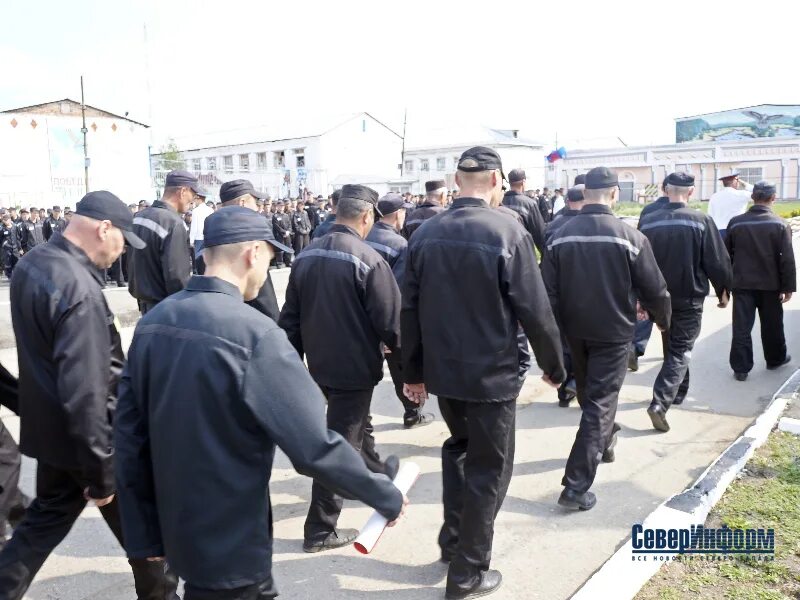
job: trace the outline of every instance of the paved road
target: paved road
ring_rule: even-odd
[[[631,527],[667,497],[685,488],[743,431],[793,369],[793,365],[769,373],[760,359],[748,382],[735,382],[727,365],[730,336],[730,309],[720,310],[710,298],[692,364],[692,387],[687,403],[670,411],[671,432],[664,434],[653,431],[645,411],[660,362],[660,343],[653,338],[638,373],[629,373],[621,395],[618,419],[623,426],[615,464],[601,465],[594,488],[599,498],[596,508],[586,513],[566,513],[556,505],[562,473],[579,419],[578,407],[558,408],[554,392],[534,376],[528,378],[520,398],[517,421],[517,451],[514,476],[496,527],[493,565],[504,573],[504,587],[493,599],[557,599],[569,597],[629,536]],[[283,597],[295,599],[329,598],[334,599],[384,598],[390,593],[398,600],[422,600],[442,597],[446,568],[438,562],[436,538],[441,521],[440,445],[448,437],[441,419],[426,429],[406,431],[401,428],[402,410],[387,375],[375,393],[373,408],[379,452],[417,461],[423,473],[410,495],[412,504],[404,523],[384,535],[372,556],[361,556],[351,548],[311,556],[301,552],[302,525],[310,494],[311,481],[294,473],[283,454],[278,457],[271,484],[275,521],[275,574]],[[121,552],[94,508],[88,508],[70,535],[47,562],[26,598],[41,600],[120,600],[134,598],[132,580]],[[786,326],[790,349],[800,358],[800,348],[794,344],[800,332],[800,299],[787,304]],[[359,527],[371,511],[349,501],[339,523],[343,526]],[[25,460],[22,487],[33,492],[33,463]],[[0,361],[7,365],[15,361],[14,349],[0,350]],[[274,275],[279,294],[285,289],[286,271]],[[3,420],[16,431],[16,419],[8,416]],[[0,312],[7,312],[7,305],[0,304]],[[434,400],[429,405],[439,415]],[[132,332],[124,331],[126,343]]]

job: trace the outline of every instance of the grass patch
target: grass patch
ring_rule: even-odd
[[[800,216],[800,202],[796,201],[779,201],[774,204],[773,208],[774,212],[783,218],[788,218]],[[644,205],[633,202],[618,202],[614,208],[614,213],[620,216],[639,216]],[[708,213],[708,202],[690,202],[689,207]]]
[[[800,598],[800,437],[775,431],[749,461],[742,476],[731,485],[706,521],[707,527],[720,527],[723,523],[732,528],[773,528],[775,532],[775,561],[759,561],[749,557],[739,557],[724,562],[687,561],[667,563],[636,596],[636,600],[667,600],[689,598],[702,598],[725,600],[789,600]]]

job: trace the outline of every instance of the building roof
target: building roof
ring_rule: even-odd
[[[538,148],[542,148],[543,144],[527,139],[518,136],[518,130],[496,129],[476,124],[468,125],[454,125],[431,128],[417,129],[410,127],[406,137],[406,151],[415,151],[433,149],[456,148],[470,147],[478,145],[499,146],[522,146]]]
[[[30,113],[60,115],[65,114],[62,109],[62,105],[67,104],[72,108],[77,109],[77,114],[80,114],[81,103],[65,97],[65,99],[57,100],[34,105],[0,111],[0,114],[11,113]],[[149,126],[145,124],[123,116],[85,104],[85,108],[95,116],[104,116],[124,120],[149,129]],[[73,113],[67,113],[72,115]]]
[[[267,143],[289,140],[319,137],[357,118],[365,116],[400,138],[399,134],[367,112],[360,112],[334,116],[304,115],[302,119],[294,120],[278,119],[268,124],[228,130],[180,136],[173,138],[178,147],[182,151],[194,151],[214,148]]]
[[[799,104],[762,104],[759,105],[735,108],[689,116],[683,117],[675,117],[676,121],[699,118],[723,113],[762,108],[774,108],[789,107],[796,108]]]

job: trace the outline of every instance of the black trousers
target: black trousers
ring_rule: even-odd
[[[570,396],[569,392],[567,391],[569,387],[576,386],[574,369],[572,361],[572,357],[566,337],[561,333],[562,349],[562,353],[566,375],[564,382],[558,387],[558,396],[559,400],[563,400]]]
[[[0,553],[0,600],[21,600],[44,561],[69,532],[87,503],[83,495],[84,486],[78,474],[67,471],[39,462],[37,468],[37,496],[28,508],[22,521],[15,530],[11,539]],[[137,598],[141,600],[178,600],[176,593],[178,580],[162,560],[150,562],[143,559],[130,559],[129,563],[134,575]],[[99,509],[114,536],[122,545],[122,533],[117,500]]]
[[[733,331],[730,355],[730,365],[734,372],[747,373],[753,368],[753,350],[751,334],[757,310],[759,315],[763,353],[768,367],[780,365],[785,359],[787,351],[783,323],[783,306],[780,300],[778,291],[744,290],[733,290]]]
[[[703,308],[703,298],[684,299],[672,298],[672,315],[670,329],[662,334],[662,343],[664,347],[664,361],[660,371],[654,383],[653,396],[653,401],[661,406],[666,411],[675,402],[682,402],[687,395],[690,381],[689,366],[692,351],[695,343],[700,333]]]
[[[442,555],[451,559],[447,585],[448,590],[470,588],[478,581],[481,572],[488,570],[490,563],[495,519],[505,498],[512,474],[515,448],[515,428],[516,400],[487,403],[468,402],[439,397],[440,410],[452,436],[443,443],[442,457],[444,521],[438,540]]]
[[[327,415],[327,427],[340,434],[361,454],[368,469],[376,473],[385,473],[386,469],[376,450],[372,430],[371,417],[369,413],[373,390],[338,390],[320,387],[328,402]],[[305,540],[314,541],[323,539],[335,530],[342,507],[342,499],[324,486],[315,480],[312,485],[311,502],[304,527]]]
[[[187,582],[184,589],[184,600],[272,600],[278,596],[278,592],[271,577],[263,582],[238,588],[230,589],[218,589],[214,590],[201,588],[196,587]]]
[[[603,343],[573,338],[568,339],[576,381],[577,397],[582,410],[582,415],[577,434],[566,465],[562,485],[580,493],[587,492],[593,483],[603,453],[610,443],[614,431],[619,429],[615,422],[619,392],[625,379],[630,342]]]
[[[396,395],[405,409],[405,416],[413,416],[419,412],[419,406],[406,398],[403,392],[403,386],[402,369],[398,353],[385,354],[386,360],[394,386]]]
[[[24,511],[28,501],[27,497],[19,490],[18,485],[21,468],[21,456],[17,445],[14,439],[0,420],[0,545],[2,541],[2,536],[5,532],[5,523],[11,517],[13,521]]]
[[[295,256],[307,246],[310,242],[310,234],[303,234],[295,233],[293,241],[293,247],[295,254]]]

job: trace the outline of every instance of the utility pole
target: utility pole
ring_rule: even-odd
[[[404,165],[405,146],[406,128],[407,118],[407,107],[404,112],[404,120],[402,141],[401,158],[401,166],[400,164],[401,178],[404,174],[404,170],[405,164]]]
[[[81,131],[83,135],[84,163],[85,194],[89,194],[89,167],[90,161],[88,157],[87,135],[88,131],[86,125],[83,77],[82,74],[80,79],[81,83],[81,103],[82,123],[82,127]]]

